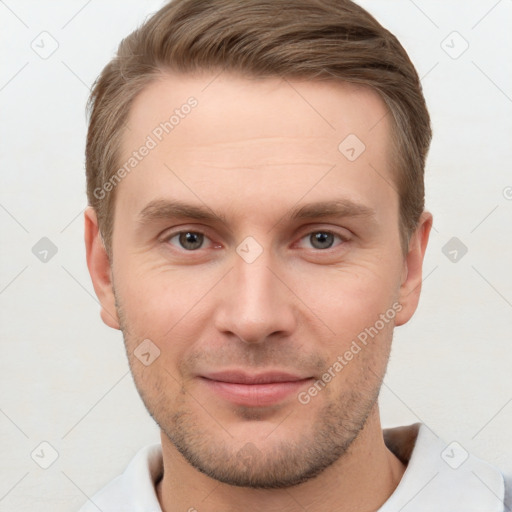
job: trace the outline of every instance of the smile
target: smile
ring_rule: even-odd
[[[251,375],[241,372],[221,372],[200,376],[201,381],[216,395],[236,405],[258,407],[274,405],[282,401],[291,395],[296,395],[297,391],[311,381],[313,377],[306,378],[296,375],[278,372],[273,372],[255,375]]]

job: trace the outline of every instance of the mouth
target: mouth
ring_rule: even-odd
[[[257,374],[250,374],[240,371],[210,373],[199,377],[201,382],[212,392],[219,397],[230,402],[235,405],[250,407],[261,407],[273,405],[283,401],[291,395],[298,393],[301,388],[313,381],[313,377],[306,377],[284,372],[269,372]]]

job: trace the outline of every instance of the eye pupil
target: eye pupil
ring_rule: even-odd
[[[185,232],[179,235],[179,241],[182,246],[186,249],[192,250],[198,248],[202,245],[204,236],[201,233]]]
[[[318,232],[311,235],[311,241],[313,246],[318,249],[325,249],[330,248],[333,244],[334,240],[333,239],[333,234],[326,232]]]

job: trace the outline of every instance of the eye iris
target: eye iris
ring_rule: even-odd
[[[199,248],[202,245],[204,236],[202,234],[190,232],[180,233],[179,240],[180,244],[185,248],[191,250]]]
[[[179,243],[185,248],[191,250],[201,247],[205,237],[201,233],[187,232],[179,234]],[[309,236],[313,246],[318,249],[323,249],[330,248],[333,244],[334,235],[332,233],[324,232],[317,232]]]
[[[333,234],[325,232],[318,232],[311,235],[310,239],[314,247],[319,249],[323,249],[330,248],[333,244]]]

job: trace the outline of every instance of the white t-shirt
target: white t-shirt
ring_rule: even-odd
[[[407,467],[399,484],[391,496],[377,512],[509,512],[511,505],[512,479],[505,478],[499,470],[486,462],[466,452],[462,446],[455,442],[447,444],[437,437],[425,424],[417,423],[408,426],[382,429],[386,445]],[[155,486],[163,472],[162,453],[160,443],[143,447],[131,461],[125,471],[96,494],[78,512],[161,512]]]

